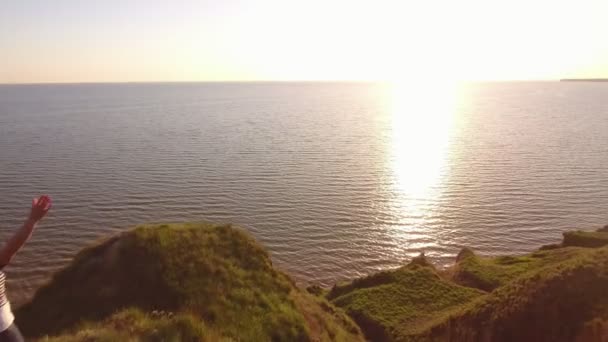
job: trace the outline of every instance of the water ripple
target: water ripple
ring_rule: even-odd
[[[422,250],[437,263],[449,263],[462,246],[470,246],[484,254],[524,253],[544,244],[558,241],[562,231],[576,227],[591,228],[608,223],[608,111],[606,84],[494,83],[471,85],[461,92],[460,104],[447,114],[438,112],[442,94],[436,93],[436,103],[418,103],[416,93],[398,93],[391,103],[381,85],[354,83],[185,84],[0,86],[0,235],[4,238],[21,224],[33,194],[52,193],[56,207],[8,269],[10,294],[15,303],[23,302],[55,270],[67,263],[78,250],[102,237],[139,223],[202,220],[236,223],[253,233],[271,252],[275,264],[304,284],[314,282],[325,286],[385,268],[397,267]]]

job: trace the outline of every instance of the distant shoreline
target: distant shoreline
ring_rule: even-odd
[[[588,79],[560,79],[560,82],[608,82],[608,78],[590,78]]]

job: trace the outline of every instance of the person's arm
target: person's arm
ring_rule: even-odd
[[[3,267],[7,265],[18,251],[30,237],[34,229],[37,222],[44,217],[51,207],[51,200],[48,196],[44,195],[38,198],[34,198],[32,202],[32,207],[28,218],[20,229],[11,237],[8,240],[0,251],[0,266]]]

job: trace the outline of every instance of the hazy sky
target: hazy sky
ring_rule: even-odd
[[[3,0],[0,6],[0,83],[128,81],[269,80],[413,80],[425,77],[456,80],[499,79],[546,79],[566,77],[608,77],[608,0],[482,0],[414,1],[266,0],[262,1],[108,0],[101,1],[71,0]]]

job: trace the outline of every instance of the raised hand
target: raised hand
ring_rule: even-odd
[[[17,252],[25,243],[31,235],[37,222],[44,217],[51,207],[51,200],[49,196],[44,195],[37,198],[34,198],[32,202],[32,207],[28,218],[20,229],[15,232],[5,243],[4,247],[0,249],[0,268],[6,266]]]
[[[30,212],[29,219],[36,222],[43,218],[50,209],[52,205],[52,202],[50,197],[46,195],[41,196],[33,199],[32,203],[32,207]]]

